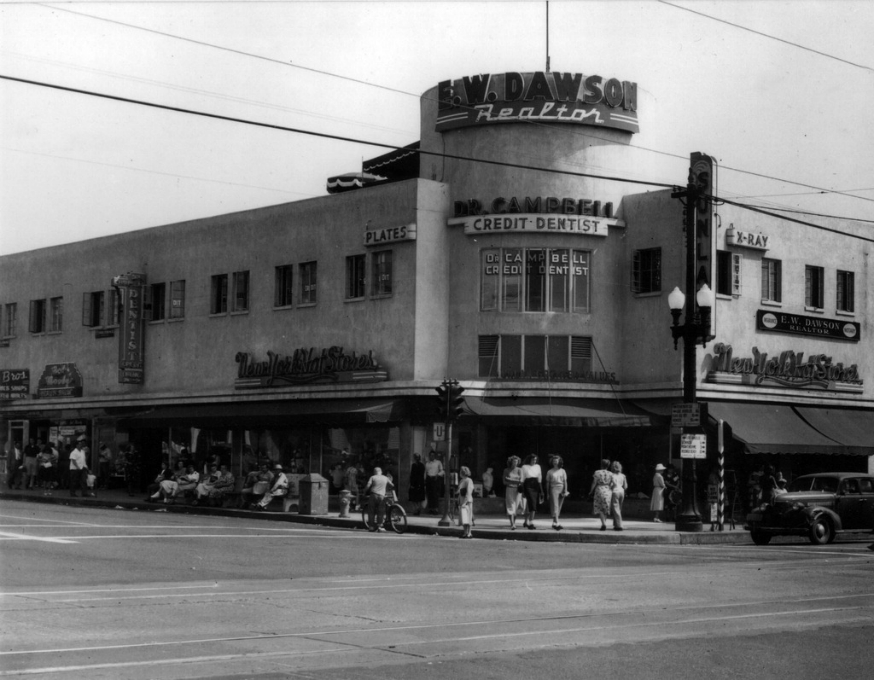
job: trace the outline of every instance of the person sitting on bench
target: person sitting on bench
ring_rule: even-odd
[[[265,510],[274,497],[287,495],[289,482],[283,471],[282,465],[276,464],[274,467],[274,476],[270,487],[259,502],[257,504],[253,504],[252,509],[257,510]]]

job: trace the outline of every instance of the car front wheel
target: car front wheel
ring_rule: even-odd
[[[761,546],[769,544],[771,540],[771,535],[755,531],[751,532],[751,537],[755,545],[759,545]]]
[[[809,537],[812,544],[819,545],[823,545],[831,542],[834,538],[834,534],[833,529],[829,520],[823,517],[817,517],[811,523],[809,531]]]

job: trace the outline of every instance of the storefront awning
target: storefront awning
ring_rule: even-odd
[[[724,420],[732,427],[734,437],[745,444],[748,454],[854,454],[850,448],[827,436],[812,427],[795,412],[791,406],[760,403],[743,403],[709,402],[709,414],[711,418]]]
[[[223,427],[233,428],[280,427],[285,424],[335,424],[396,422],[406,418],[405,404],[400,400],[370,399],[338,399],[334,400],[299,400],[163,406],[133,414],[122,420],[131,427],[142,427],[178,426],[208,428]]]
[[[864,411],[823,407],[793,407],[800,417],[819,432],[845,446],[852,454],[869,456],[874,455],[874,411]]]
[[[629,403],[613,401],[585,399],[560,399],[546,400],[530,398],[491,398],[465,397],[468,412],[475,416],[509,418],[521,424],[597,427],[644,427],[656,424],[658,418],[647,413]]]

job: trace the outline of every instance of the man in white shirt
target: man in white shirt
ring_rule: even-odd
[[[369,521],[373,531],[385,532],[384,524],[385,516],[385,496],[389,489],[390,481],[387,477],[382,474],[381,468],[376,467],[373,474],[368,481],[364,490],[365,495],[369,494],[368,500],[369,504]]]
[[[274,477],[272,481],[270,489],[266,492],[260,501],[251,508],[255,510],[265,510],[274,497],[287,495],[289,482],[283,471],[282,465],[276,464],[274,467]]]
[[[80,436],[70,454],[69,467],[69,481],[70,495],[75,498],[77,490],[81,489],[83,496],[87,494],[87,483],[86,479],[87,471],[87,454],[89,449],[85,441],[84,436]]]

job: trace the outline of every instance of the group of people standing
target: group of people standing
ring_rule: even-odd
[[[523,526],[531,531],[537,528],[534,523],[537,505],[541,504],[548,498],[553,530],[561,530],[560,515],[564,500],[569,495],[566,472],[563,468],[563,459],[556,454],[549,457],[550,468],[544,476],[536,454],[528,455],[522,465],[519,456],[510,456],[507,461],[507,467],[504,471],[503,478],[505,489],[505,506],[512,531],[516,529],[516,514],[521,511],[524,516]]]

